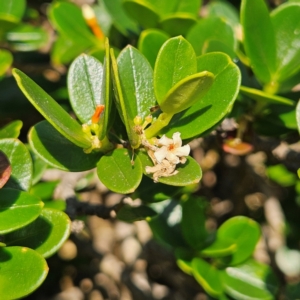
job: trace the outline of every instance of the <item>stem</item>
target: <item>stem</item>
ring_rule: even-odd
[[[158,134],[161,130],[162,129],[168,125],[170,121],[173,116],[173,114],[167,113],[161,113],[156,121],[149,127],[145,130],[145,135],[147,139],[149,139],[153,137],[158,135]]]

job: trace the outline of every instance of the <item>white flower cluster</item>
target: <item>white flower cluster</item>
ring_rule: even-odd
[[[180,163],[184,164],[186,161],[186,156],[188,156],[190,152],[190,146],[188,145],[182,146],[182,141],[180,137],[180,132],[173,133],[172,140],[164,135],[160,139],[156,139],[155,145],[144,144],[148,151],[148,153],[153,162],[154,166],[151,167],[149,166],[146,167],[146,173],[153,173],[153,178],[156,183],[159,177],[167,177],[172,176],[177,174],[176,165]]]

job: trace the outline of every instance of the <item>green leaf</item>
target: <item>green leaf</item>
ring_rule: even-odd
[[[291,172],[282,164],[278,164],[276,165],[267,167],[266,173],[269,178],[274,181],[280,185],[284,187],[292,186],[295,185],[298,180],[296,174],[295,174]]]
[[[180,269],[187,274],[192,276],[193,274],[192,262],[194,255],[189,251],[183,248],[176,248],[175,250],[176,262]]]
[[[106,8],[110,14],[116,27],[123,35],[127,36],[133,33],[138,34],[139,32],[139,28],[137,25],[125,12],[122,5],[122,0],[113,0],[115,1],[107,0],[98,0],[99,4],[104,3]]]
[[[154,211],[154,210],[147,206],[146,205],[134,206],[128,205],[126,204],[120,208],[117,212],[117,218],[122,221],[132,223],[136,221],[144,220],[148,218],[150,218],[158,214]]]
[[[31,249],[23,247],[5,247],[0,249],[0,294],[2,300],[9,300],[23,297],[29,294],[38,288],[46,278],[48,271],[48,267],[44,258],[37,252]]]
[[[84,18],[80,8],[75,5],[71,3],[63,2],[55,2],[50,5],[49,12],[49,18],[55,27],[61,34],[74,42],[79,45],[83,45],[87,48],[97,45],[100,47],[102,42],[95,37],[90,30]]]
[[[247,55],[250,60],[251,66],[255,75],[256,75],[257,79],[264,83],[268,83],[271,82],[276,70],[276,46],[275,35],[273,27],[265,1],[259,0],[242,0],[241,7],[241,23],[243,27],[244,39],[244,47]]]
[[[161,183],[162,183],[174,186],[184,186],[197,183],[199,182],[202,176],[202,171],[199,165],[192,157],[188,156],[187,158],[187,162],[184,164],[179,164],[176,169],[177,171],[178,169],[178,174],[168,177],[161,177],[157,180]],[[148,174],[147,174],[145,170],[146,166],[153,166],[153,163],[146,152],[142,151],[138,151],[138,156],[143,166],[143,171],[145,175],[152,178],[152,176]]]
[[[58,211],[65,211],[66,209],[66,201],[62,200],[52,200],[54,201],[49,201],[45,202],[44,208],[51,209]]]
[[[169,136],[179,131],[182,139],[192,138],[204,132],[221,121],[231,109],[238,93],[241,79],[241,75],[238,68],[226,54],[220,53],[210,53],[198,57],[198,72],[205,71],[205,70],[214,74],[214,81],[211,87],[201,100],[186,110],[178,114],[174,115],[168,126],[161,131]]]
[[[0,189],[6,184],[9,179],[11,175],[12,169],[9,161],[6,155],[1,151],[0,152]]]
[[[250,98],[259,102],[266,103],[277,103],[284,104],[290,106],[294,106],[295,104],[295,102],[293,100],[283,97],[266,93],[266,92],[261,91],[256,89],[243,86],[240,86],[240,92]]]
[[[134,160],[134,164],[131,163],[132,155],[127,149],[122,148],[120,149],[116,149],[112,152],[103,156],[100,160],[97,166],[97,173],[100,179],[106,187],[115,192],[125,194],[132,193],[138,186],[141,181],[142,177],[142,165],[138,157],[135,154]]]
[[[192,45],[197,56],[204,54],[207,43],[212,40],[220,42],[225,45],[230,49],[230,53],[226,54],[231,54],[235,50],[237,46],[237,42],[232,28],[230,24],[226,22],[223,18],[213,16],[201,20],[194,26],[190,30],[187,35],[187,39]]]
[[[66,64],[73,60],[76,57],[82,53],[86,51],[86,46],[83,44],[78,44],[74,41],[67,37],[63,36],[58,36],[53,45],[51,51],[51,59],[55,65]]]
[[[8,1],[1,1],[0,6],[0,19],[3,20],[9,21],[15,23],[19,23],[22,18],[26,8],[26,1],[24,0],[12,0]]]
[[[23,125],[23,122],[19,120],[17,120],[12,122],[11,122],[5,126],[0,129],[0,139],[7,138],[18,138],[19,134],[20,136],[20,131]]]
[[[83,149],[72,143],[62,135],[50,124],[46,121],[42,121],[31,128],[28,135],[28,139],[32,150],[48,164],[54,167],[62,170],[75,172],[89,170],[95,167],[103,153],[99,152],[93,152],[89,154],[84,153]]]
[[[236,251],[228,258],[226,258],[226,265],[236,265],[243,262],[251,256],[259,239],[261,235],[260,228],[259,224],[249,218],[242,216],[238,216],[229,219],[223,223],[220,227],[217,232],[217,239],[224,240],[224,241],[228,240],[235,241],[232,243],[236,244]]]
[[[193,275],[198,282],[203,288],[207,293],[213,297],[219,297],[222,293],[223,295],[223,289],[220,276],[220,271],[210,264],[202,259],[197,257],[195,257],[192,261],[192,263]]]
[[[6,188],[4,189],[0,189],[0,233],[2,234],[10,232],[20,228],[32,222],[38,217],[41,212],[43,205],[39,198],[33,196],[28,193],[13,189]]]
[[[210,16],[217,16],[217,17],[225,19],[233,28],[237,28],[239,25],[239,14],[236,8],[229,2],[218,1],[214,2],[210,2],[207,6],[208,14]]]
[[[182,212],[181,229],[184,237],[187,242],[191,248],[196,249],[201,249],[205,242],[208,234],[204,224],[206,220],[205,215],[206,204],[205,199],[198,197],[189,197],[187,200],[182,202]]]
[[[217,238],[213,243],[201,251],[201,255],[205,257],[215,258],[227,256],[232,255],[236,250],[236,245],[233,240],[232,242],[230,239],[222,240],[221,240]]]
[[[171,114],[175,114],[183,111],[190,107],[194,104],[201,101],[212,85],[214,80],[214,75],[210,72],[204,71],[187,77],[183,79],[174,85],[168,92],[165,97],[160,104],[160,108],[163,112]]]
[[[196,57],[193,49],[191,45],[181,36],[172,38],[165,42],[159,51],[155,65],[154,72],[154,89],[158,104],[160,104],[166,96],[169,90],[180,81],[186,77],[196,73],[197,71],[197,66]]]
[[[6,139],[0,139],[0,147],[1,151],[5,154],[10,162],[12,169],[11,177],[6,184],[5,187],[8,187],[23,190],[27,190],[30,188],[32,175],[33,170],[32,161],[29,153],[25,145],[16,139]]]
[[[147,58],[153,68],[154,68],[156,59],[160,48],[166,42],[170,36],[166,33],[160,30],[156,29],[148,29],[141,32],[138,42],[138,48],[141,53]]]
[[[57,131],[63,135],[73,143],[78,146],[84,148],[88,148],[91,144],[89,138],[82,130],[81,126],[51,97],[40,87],[26,75],[22,72],[14,68],[13,73],[18,85],[24,94],[27,98],[34,106]]]
[[[40,198],[44,203],[52,199],[56,186],[57,188],[58,182],[59,181],[49,181],[45,182],[40,182],[35,185],[32,187],[31,188],[29,192],[30,194]]]
[[[197,21],[196,16],[190,13],[181,12],[177,12],[169,15],[160,20],[160,26],[161,28],[172,36],[181,35],[186,35],[186,34],[192,26],[196,24]]]
[[[275,296],[278,289],[278,283],[275,278],[270,267],[268,266],[250,259],[242,264],[235,267],[228,267],[223,271],[221,276],[223,285],[226,292],[228,294],[235,299],[260,300],[271,300],[275,299]]]
[[[64,212],[52,209],[43,209],[39,217],[33,222],[28,225],[8,234],[4,236],[5,243],[9,246],[19,246],[28,247],[35,250],[44,257],[47,258],[53,255],[62,245],[69,236],[70,232],[70,224],[71,222],[69,218]]]
[[[48,33],[45,29],[27,24],[20,24],[19,26],[15,27],[6,33],[6,39],[11,45],[14,50],[21,51],[33,51],[45,46],[49,39]]]
[[[159,15],[154,5],[153,5],[147,1],[141,0],[123,0],[122,4],[125,10],[128,14],[131,17],[141,25],[142,27],[147,28],[151,28],[156,27],[157,24],[159,19]]]
[[[8,51],[4,49],[0,49],[0,78],[4,75],[11,65],[13,61],[13,57],[11,53]]]
[[[202,0],[179,0],[175,1],[177,5],[176,10],[178,12],[183,12],[192,14],[195,16],[197,16],[201,5],[202,4]]]
[[[280,6],[271,13],[271,21],[274,29],[276,42],[277,64],[277,68],[275,76],[277,80],[281,82],[292,76],[300,71],[299,61],[300,59],[300,24],[299,20],[300,8],[300,4],[292,3],[287,3]]]
[[[83,54],[75,59],[71,65],[69,70],[68,77],[68,88],[70,99],[71,104],[74,111],[77,116],[82,123],[86,123],[90,121],[94,113],[95,109],[97,105],[104,104],[101,96],[103,73],[103,67],[101,63],[96,59],[94,57]]]

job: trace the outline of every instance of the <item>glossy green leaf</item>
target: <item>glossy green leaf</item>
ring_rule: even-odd
[[[264,83],[270,83],[276,70],[276,46],[275,35],[273,27],[265,1],[259,0],[242,0],[241,7],[241,23],[243,27],[244,38],[243,41],[246,54],[250,60],[251,66],[257,78]]]
[[[236,244],[236,251],[227,259],[226,257],[226,265],[236,265],[243,262],[251,256],[259,239],[261,235],[260,228],[259,224],[249,218],[241,216],[231,218],[223,223],[220,227],[217,232],[217,239],[224,240],[228,239],[232,241]]]
[[[181,112],[186,109],[190,107],[197,102],[201,102],[201,100],[205,95],[208,91],[212,85],[214,80],[214,75],[210,72],[204,71],[187,77],[183,79],[174,85],[169,91],[161,102],[160,104],[160,108],[163,112],[171,114],[175,114]]]
[[[185,250],[187,249],[180,248],[176,248],[175,250],[176,262],[179,267],[181,270],[189,275],[193,275],[192,261],[194,256],[192,252]]]
[[[29,153],[25,145],[16,139],[0,139],[0,149],[7,157],[10,162],[12,169],[11,177],[4,187],[8,187],[23,190],[27,190],[30,188],[32,175],[33,170],[32,161]]]
[[[82,123],[86,123],[91,120],[97,105],[104,104],[101,98],[101,94],[103,73],[103,67],[101,63],[96,59],[94,57],[83,54],[75,59],[71,65],[69,70],[68,77],[68,88],[70,99],[71,104],[74,111],[77,116]]]
[[[158,104],[160,104],[166,96],[170,89],[180,81],[185,78],[197,72],[197,66],[196,57],[193,49],[191,45],[181,36],[172,38],[165,42],[159,51],[155,65],[154,72],[154,89]]]
[[[21,51],[33,51],[45,46],[49,39],[47,31],[41,27],[38,27],[27,24],[20,24],[19,26],[15,27],[6,33],[6,39],[11,45],[14,50]]]
[[[161,183],[162,183],[174,186],[184,186],[197,183],[199,182],[202,176],[202,171],[199,165],[192,157],[188,156],[187,158],[187,162],[184,164],[178,164],[176,168],[177,171],[178,169],[178,174],[168,177],[161,177],[157,180]],[[153,166],[153,164],[150,158],[147,153],[143,151],[139,151],[138,156],[143,166],[143,170],[144,174],[150,177],[152,177],[151,175],[146,173],[145,170],[146,166]]]
[[[100,179],[106,187],[115,192],[125,194],[132,193],[138,186],[141,181],[143,172],[142,171],[142,165],[139,159],[135,154],[134,159],[134,164],[131,163],[132,153],[126,149],[122,148],[120,149],[116,149],[112,152],[103,156],[97,165],[97,173]]]
[[[299,20],[300,8],[300,4],[292,3],[287,3],[284,5],[282,5],[272,12],[271,19],[275,34],[277,55],[277,69],[275,77],[279,81],[283,81],[296,73],[300,71],[299,61],[300,59],[300,25]]]
[[[256,89],[243,86],[240,86],[240,92],[250,98],[259,102],[268,103],[277,103],[284,104],[290,106],[294,106],[295,104],[295,102],[293,100],[280,96],[269,94],[267,93]]]
[[[5,247],[0,249],[0,291],[1,299],[4,300],[19,299],[29,294],[38,288],[46,278],[48,271],[48,267],[44,258],[37,252],[31,249],[23,247]]]
[[[0,233],[2,234],[10,232],[20,228],[32,222],[38,217],[41,212],[43,205],[39,198],[33,196],[28,193],[13,189],[5,188],[0,190]]]
[[[66,202],[67,201],[61,200],[51,200],[53,201],[48,201],[44,203],[44,208],[51,209],[58,211],[62,211],[62,212],[66,210],[67,207]]]
[[[182,212],[181,229],[184,237],[187,242],[191,248],[196,249],[201,249],[205,242],[207,237],[207,231],[205,227],[205,220],[206,222],[205,214],[206,204],[205,199],[198,197],[191,197],[182,203]]]
[[[68,237],[70,233],[70,224],[71,222],[69,218],[64,212],[52,209],[43,209],[39,217],[33,222],[28,225],[8,234],[4,236],[4,240],[7,246],[19,246],[28,247],[40,253],[43,257],[47,258],[54,254],[62,245]]]
[[[163,44],[167,41],[170,36],[166,33],[160,30],[156,29],[148,29],[141,32],[138,42],[138,48],[141,53],[147,58],[153,69],[155,64],[155,63],[159,50]]]
[[[207,262],[200,258],[196,257],[192,260],[192,262],[193,274],[195,278],[203,288],[208,294],[214,297],[219,297],[222,293],[223,295],[223,289],[220,276],[221,275],[218,269],[211,265]]]
[[[113,66],[114,81],[117,91],[117,107],[125,125],[129,138],[131,146],[135,149],[139,144],[139,137],[134,130],[134,119],[137,115],[143,119],[150,114],[150,108],[155,105],[156,100],[154,95],[152,82],[153,72],[150,65],[144,56],[136,49],[130,46],[128,46],[118,55],[117,68],[113,60],[112,62]]]
[[[180,12],[179,12],[172,14],[168,15],[162,19],[160,21],[160,26],[164,31],[168,33],[172,36],[181,35],[186,35],[186,34],[192,26],[196,24],[197,20],[195,15],[188,13]]]
[[[11,53],[7,50],[3,49],[0,49],[0,77],[2,77],[4,75],[11,65],[13,61],[13,57]]]
[[[13,74],[20,88],[27,98],[35,107],[56,130],[63,135],[69,140],[76,145],[83,148],[88,148],[91,144],[88,136],[83,132],[81,127],[78,122],[73,119],[61,106],[40,87],[26,75],[22,72],[20,70],[14,69]]]
[[[5,126],[0,129],[0,139],[5,138],[18,138],[19,134],[20,136],[20,131],[23,125],[23,122],[19,120],[17,120],[12,122],[11,122]]]
[[[226,22],[223,18],[213,16],[201,20],[194,26],[191,29],[187,35],[187,39],[193,47],[195,51],[197,56],[204,54],[206,45],[209,41],[213,40],[221,42],[229,48],[231,53],[233,52],[237,45],[236,39],[232,28],[230,24]]]
[[[156,215],[157,214],[154,210],[147,206],[146,205],[134,206],[128,205],[126,204],[120,208],[117,212],[117,218],[122,221],[131,223],[137,221],[144,220],[148,218],[150,218]]]
[[[142,27],[147,28],[151,28],[156,27],[157,24],[159,19],[159,15],[157,11],[156,12],[156,7],[149,2],[150,1],[138,0],[124,0],[122,3],[125,10],[130,17],[139,23]]]
[[[223,271],[221,276],[224,289],[225,289],[226,293],[235,299],[260,300],[271,300],[276,299],[275,295],[278,288],[278,283],[275,278],[270,267],[268,266],[250,259],[242,264],[235,267],[228,267]]]
[[[231,26],[235,28],[239,26],[239,14],[236,8],[229,2],[217,1],[213,1],[215,2],[211,2],[207,5],[208,15],[213,16],[218,16],[216,17],[224,18]]]
[[[6,155],[1,151],[0,152],[0,189],[6,184],[9,179],[11,175],[12,169],[9,161]]]
[[[127,36],[133,33],[138,34],[139,32],[139,28],[137,24],[129,17],[123,8],[122,2],[124,1],[120,0],[113,0],[115,1],[107,0],[98,0],[99,4],[104,3],[107,10],[110,14],[113,20],[113,22],[116,27],[120,32],[126,36]]]
[[[178,0],[174,2],[177,2],[176,11],[179,12],[183,12],[192,14],[195,16],[197,16],[201,5],[202,4],[202,0]]]
[[[298,180],[297,175],[291,172],[282,164],[278,164],[276,165],[275,165],[267,167],[266,172],[268,177],[275,182],[284,187],[292,186],[295,185]]]
[[[18,23],[22,18],[26,8],[26,1],[24,0],[12,0],[8,1],[1,1],[0,6],[0,19],[3,20],[9,21],[14,23]]]
[[[64,36],[70,39],[80,45],[85,45],[85,49],[95,45],[99,45],[100,46],[102,42],[95,37],[92,33],[87,24],[84,18],[80,8],[75,5],[71,3],[65,2],[55,2],[50,5],[49,11],[49,17],[55,28]]]
[[[210,53],[198,57],[198,72],[204,71],[208,71],[214,74],[214,81],[208,92],[204,96],[201,100],[185,111],[175,115],[170,122],[168,126],[163,129],[161,133],[165,133],[169,136],[179,131],[182,139],[192,138],[204,132],[219,122],[230,111],[235,100],[238,94],[241,79],[241,75],[238,68],[226,54],[220,53]]]
[[[93,152],[89,154],[84,153],[82,148],[72,143],[62,135],[50,124],[46,121],[42,121],[30,129],[28,136],[29,142],[32,150],[48,164],[54,167],[62,170],[75,172],[80,171],[89,170],[95,167],[103,153],[99,152]]]
[[[222,240],[221,240],[217,238],[212,244],[202,250],[201,251],[201,255],[205,257],[215,258],[220,257],[228,256],[233,254],[236,250],[236,245],[233,240],[232,242],[230,239]]]

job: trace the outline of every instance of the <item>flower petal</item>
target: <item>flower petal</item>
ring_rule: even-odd
[[[169,138],[164,135],[159,139],[158,140],[158,145],[167,146],[173,144],[173,140]]]
[[[165,146],[162,147],[156,151],[155,150],[154,155],[157,161],[160,163],[166,158],[168,151],[167,147]]]
[[[173,154],[179,157],[186,156],[188,156],[190,152],[190,147],[189,145],[185,145],[185,146],[177,148],[176,147],[173,151]]]
[[[175,132],[172,137],[173,139],[173,141],[175,148],[181,147],[182,145],[182,141],[180,137],[181,133],[179,132]]]
[[[175,154],[173,153],[175,152],[168,151],[166,155],[166,159],[172,164],[176,164],[175,165],[179,163],[180,161],[177,155]]]

